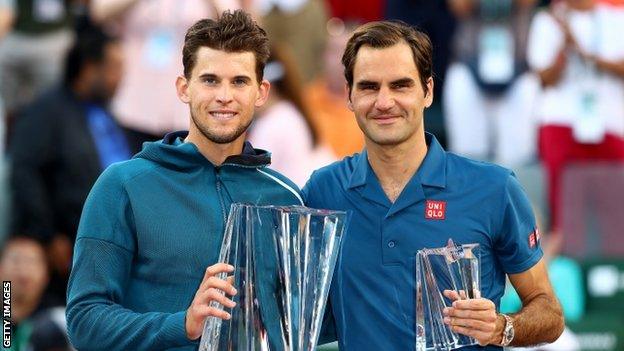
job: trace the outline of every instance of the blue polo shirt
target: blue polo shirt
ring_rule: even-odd
[[[479,243],[481,248],[481,295],[491,300],[498,306],[505,287],[505,274],[524,272],[537,263],[543,254],[535,234],[536,224],[530,203],[512,172],[496,165],[474,161],[446,152],[432,135],[426,133],[428,152],[420,167],[394,203],[390,203],[368,161],[366,151],[315,171],[303,190],[307,207],[352,211],[352,215],[347,234],[343,237],[341,257],[332,282],[325,323],[324,341],[331,341],[325,336],[333,334],[338,339],[341,350],[415,350],[415,254],[420,249],[446,246],[450,237],[458,244]],[[499,346],[480,347],[476,346],[462,350],[500,350]]]

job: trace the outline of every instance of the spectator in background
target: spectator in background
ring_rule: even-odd
[[[621,37],[624,32],[624,8],[587,0],[567,0],[554,3],[551,10],[538,13],[532,23],[529,37],[528,60],[531,68],[539,74],[543,88],[537,108],[537,117],[539,121],[539,148],[542,161],[548,176],[548,196],[551,214],[551,230],[553,234],[559,234],[560,224],[561,179],[565,166],[575,161],[595,162],[600,161],[624,162],[624,42]],[[562,235],[554,235],[552,250],[556,250]]]
[[[347,97],[346,82],[343,75],[343,68],[340,60],[348,39],[354,27],[346,26],[342,20],[334,18],[328,21],[327,30],[328,35],[323,57],[323,72],[319,77],[306,87],[304,95],[312,113],[314,125],[318,131],[319,139],[328,143],[335,155],[340,158],[362,151],[364,144],[364,138],[351,111],[347,107]]]
[[[235,0],[107,0],[91,0],[91,16],[96,23],[104,25],[120,37],[125,57],[125,72],[118,92],[113,100],[113,110],[118,117],[121,124],[130,130],[131,141],[133,149],[140,149],[143,142],[160,139],[165,133],[176,130],[188,129],[188,108],[176,98],[175,90],[172,83],[182,71],[181,53],[185,30],[198,20],[204,18],[211,18],[227,8],[237,7]]]
[[[534,160],[536,140],[533,110],[539,87],[538,78],[526,70],[526,38],[536,0],[448,0],[450,7],[457,18],[458,24],[453,43],[454,61],[448,69],[442,98],[445,112],[445,118],[451,151],[476,159],[491,160],[509,167],[522,165]]]
[[[81,35],[67,56],[65,64],[65,76],[63,84],[44,94],[23,111],[17,120],[9,149],[12,165],[11,184],[13,192],[13,232],[35,235],[50,244],[52,267],[60,277],[52,281],[53,289],[63,298],[71,260],[72,243],[75,237],[83,204],[90,189],[101,172],[112,163],[128,159],[131,155],[124,132],[116,123],[108,108],[108,103],[121,80],[123,59],[119,43],[101,32],[94,31]]]
[[[74,34],[71,25],[71,0],[22,1],[18,0],[1,0],[4,10],[0,20],[0,92],[4,100],[6,110],[11,114],[34,99],[37,95],[47,88],[57,83],[61,79],[63,57],[73,41]],[[3,31],[7,31],[7,24],[11,26],[6,35],[2,38]]]
[[[265,77],[271,84],[271,92],[265,104],[259,109],[248,136],[249,141],[257,147],[271,151],[272,168],[286,176],[299,186],[303,186],[313,171],[334,161],[335,157],[329,148],[322,143],[318,132],[312,122],[310,110],[304,100],[302,92],[302,83],[294,61],[285,47],[274,46],[271,51],[271,55],[265,69]]]
[[[327,20],[327,12],[324,0],[256,0],[255,4],[263,25],[269,37],[273,43],[280,43],[288,47],[299,67],[301,76],[305,83],[315,78],[321,71],[321,54],[325,41],[324,27]]]
[[[9,350],[16,351],[34,351],[53,350],[60,351],[69,349],[66,334],[64,311],[59,302],[44,295],[45,289],[49,278],[45,250],[41,243],[32,237],[24,236],[12,236],[4,243],[0,258],[0,276],[2,280],[11,282],[11,324],[12,344]]]

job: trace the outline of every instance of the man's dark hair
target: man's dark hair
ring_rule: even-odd
[[[97,27],[89,27],[78,34],[74,44],[66,55],[64,75],[64,84],[69,87],[74,83],[86,65],[90,63],[100,63],[104,60],[105,54],[105,49],[108,44],[116,41],[116,38],[112,37]]]
[[[0,258],[4,258],[3,257],[9,245],[14,242],[31,242],[36,244],[41,247],[42,251],[46,252],[45,251],[46,244],[43,239],[37,236],[29,234],[9,234],[0,245]]]
[[[353,72],[357,53],[362,46],[366,45],[375,48],[385,48],[390,47],[403,41],[410,47],[412,52],[414,61],[420,76],[421,84],[424,92],[427,93],[427,81],[433,75],[432,62],[432,45],[430,39],[426,34],[403,22],[399,21],[377,21],[362,25],[356,29],[347,44],[342,58],[342,62],[344,66],[344,73],[350,93],[353,85]]]
[[[256,62],[256,74],[258,82],[262,81],[264,67],[269,56],[269,41],[266,32],[252,19],[250,15],[241,10],[237,10],[233,12],[225,11],[217,20],[209,19],[202,19],[189,28],[186,34],[183,50],[183,57],[184,75],[189,79],[196,62],[196,55],[199,48],[204,47],[208,47],[215,50],[220,50],[231,53],[248,52],[254,53]]]

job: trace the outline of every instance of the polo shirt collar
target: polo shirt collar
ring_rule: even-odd
[[[446,188],[446,152],[439,143],[433,134],[425,132],[425,138],[428,149],[426,156],[416,174],[420,181],[424,185],[442,188]],[[365,148],[356,162],[354,170],[351,176],[348,188],[351,189],[367,184],[367,175],[374,175],[368,161],[367,150]]]
[[[390,208],[388,216],[425,199],[424,186],[446,188],[446,153],[434,136],[430,133],[426,133],[425,138],[428,149],[427,153],[423,161],[415,175],[408,182],[400,195],[394,203],[390,203],[372,169],[369,164],[366,149],[361,153],[355,165],[354,170],[351,176],[348,188],[351,189],[362,187],[359,191],[362,196],[368,199]]]
[[[426,142],[428,146],[428,150],[424,160],[423,161],[416,174],[422,185],[444,188],[446,187],[446,152],[439,143],[433,134],[426,132],[425,135]]]
[[[370,168],[368,160],[367,151],[365,148],[357,157],[359,157],[356,162],[354,169],[351,175],[349,184],[348,188],[350,189],[361,186],[366,184],[367,180],[367,174]]]

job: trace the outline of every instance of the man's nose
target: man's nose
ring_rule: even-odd
[[[375,103],[375,107],[379,110],[383,110],[383,111],[391,109],[394,105],[395,104],[394,97],[392,93],[389,88],[385,87],[381,87],[377,96]]]
[[[232,97],[232,90],[229,85],[230,84],[222,84],[217,94],[217,99],[216,97],[217,102],[223,104],[227,104],[231,102],[233,98]]]

